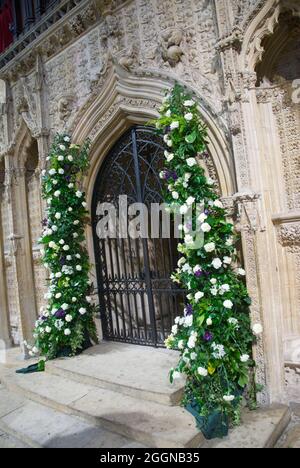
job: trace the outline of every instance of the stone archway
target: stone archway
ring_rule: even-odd
[[[141,76],[134,75],[117,66],[111,64],[100,78],[98,83],[95,87],[93,94],[77,115],[71,126],[70,130],[73,134],[74,141],[80,143],[89,137],[91,141],[90,157],[91,161],[89,172],[83,183],[87,196],[88,205],[91,207],[95,182],[101,166],[106,156],[119,138],[133,125],[142,125],[157,117],[164,90],[172,86],[173,82],[169,77],[151,73]],[[220,192],[229,206],[233,201],[232,196],[236,191],[235,170],[229,143],[226,137],[226,129],[222,128],[222,124],[216,125],[216,117],[210,113],[209,106],[205,106],[203,99],[196,94],[202,116],[208,127],[209,151],[209,156],[205,162],[205,168],[210,175],[218,183]],[[95,264],[92,230],[88,226],[87,233],[87,244],[92,264]],[[96,277],[95,270],[92,276]]]

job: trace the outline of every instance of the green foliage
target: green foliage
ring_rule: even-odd
[[[89,163],[88,159],[89,141],[81,147],[72,143],[68,135],[57,135],[51,149],[48,159],[48,169],[43,172],[43,197],[47,202],[46,217],[43,222],[44,228],[43,235],[39,242],[43,245],[42,254],[42,260],[49,273],[49,287],[47,295],[48,303],[46,309],[41,310],[41,314],[36,323],[34,333],[35,343],[31,350],[31,354],[39,354],[49,359],[62,355],[73,355],[81,351],[84,345],[91,337],[94,342],[98,341],[93,317],[96,311],[96,306],[92,304],[91,295],[93,287],[89,280],[89,259],[87,251],[84,246],[85,238],[85,226],[89,218],[84,194],[78,189],[79,179],[87,169]]]
[[[245,271],[237,266],[239,261],[235,246],[237,239],[232,224],[227,221],[226,212],[214,187],[214,182],[205,176],[205,172],[199,163],[207,150],[207,132],[198,111],[196,102],[177,84],[165,98],[156,127],[166,143],[166,166],[160,177],[166,180],[165,201],[173,211],[184,213],[189,201],[203,206],[201,214],[193,212],[191,226],[183,225],[185,236],[177,248],[182,255],[172,279],[188,291],[186,306],[182,317],[177,317],[170,336],[166,340],[166,347],[180,350],[180,357],[177,367],[170,372],[171,382],[183,373],[187,378],[183,404],[197,404],[203,416],[208,416],[217,411],[223,412],[230,417],[233,423],[239,423],[242,397],[245,387],[250,387],[251,405],[253,404],[254,382],[249,376],[256,365],[251,357],[254,338],[250,323],[249,306],[251,302],[244,280]],[[205,232],[204,244],[196,248],[194,241],[189,232],[192,226]]]

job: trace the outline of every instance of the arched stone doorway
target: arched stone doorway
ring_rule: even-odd
[[[120,138],[106,157],[100,169],[95,184],[92,208],[92,218],[98,289],[104,339],[157,346],[162,346],[171,329],[175,317],[183,312],[183,291],[173,283],[170,277],[176,266],[178,256],[177,249],[177,241],[174,237],[174,229],[170,228],[170,235],[166,232],[164,236],[158,230],[155,234],[151,226],[156,228],[159,221],[151,211],[151,207],[163,203],[163,187],[159,175],[164,166],[164,148],[162,139],[151,127],[133,126]],[[112,237],[100,238],[98,228],[105,217],[110,204],[117,217],[117,223]],[[139,237],[131,235],[127,226],[137,217],[137,208],[136,202],[145,206],[145,228]],[[120,228],[119,220],[123,223],[123,228]]]

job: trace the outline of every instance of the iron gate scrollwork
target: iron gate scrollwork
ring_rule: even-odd
[[[164,168],[164,149],[162,141],[153,128],[138,126],[131,129],[120,139],[107,156],[97,177],[94,191],[92,220],[99,296],[104,339],[153,346],[163,346],[165,338],[169,335],[175,316],[182,313],[184,292],[174,285],[170,278],[178,260],[177,240],[173,238],[131,238],[99,238],[97,234],[97,225],[101,217],[97,213],[98,204],[107,202],[113,204],[118,214],[119,195],[128,195],[128,205],[138,202],[144,203],[150,211],[150,203],[163,203],[162,188],[159,172]]]

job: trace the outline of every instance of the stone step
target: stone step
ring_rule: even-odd
[[[144,446],[129,439],[106,430],[94,424],[87,422],[76,416],[66,414],[44,405],[32,401],[3,388],[0,388],[0,448],[116,448],[139,448]]]
[[[67,358],[47,362],[46,371],[47,372],[89,385],[118,392],[131,397],[167,405],[178,405],[182,397],[184,384],[183,380],[170,385],[168,373],[170,369],[176,365],[178,358],[178,353],[164,349],[157,349],[149,347],[127,345],[123,343],[101,342],[101,345],[91,348],[80,355],[71,359]]]
[[[199,447],[204,441],[203,436],[195,426],[194,418],[183,408],[165,405],[135,398],[106,389],[98,388],[94,386],[78,383],[62,377],[45,373],[21,375],[8,370],[2,375],[2,383],[11,391],[16,392],[26,398],[66,414],[79,416],[89,423],[98,425],[106,430],[133,440],[144,445],[155,448],[194,447]]]
[[[231,430],[226,438],[222,439],[217,439],[210,441],[206,441],[202,448],[274,448],[277,442],[289,424],[291,417],[291,411],[286,405],[274,404],[268,407],[259,409],[255,411],[244,411],[242,415],[242,424],[239,426]]]

